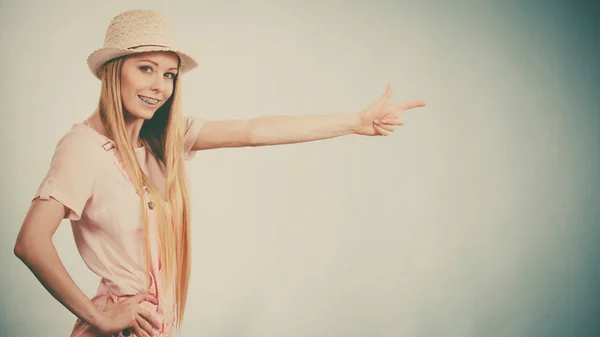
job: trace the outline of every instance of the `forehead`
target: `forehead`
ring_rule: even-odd
[[[171,52],[158,51],[156,52],[147,52],[132,54],[127,57],[128,60],[135,61],[148,60],[152,61],[156,63],[161,67],[170,68],[174,67],[177,68],[179,61],[179,57],[175,53]]]

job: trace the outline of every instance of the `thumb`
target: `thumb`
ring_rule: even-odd
[[[386,90],[382,96],[376,101],[372,104],[371,108],[377,110],[381,109],[389,100],[391,98],[392,92],[392,88],[390,84],[388,83],[386,87]]]

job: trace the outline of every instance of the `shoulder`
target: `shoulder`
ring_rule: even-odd
[[[55,152],[55,157],[71,159],[88,160],[99,155],[103,150],[101,146],[101,142],[86,125],[80,124],[74,124],[59,140],[56,145]]]
[[[183,127],[184,133],[185,142],[187,143],[191,142],[193,143],[197,136],[205,121],[204,119],[193,116],[182,116]]]
[[[187,115],[186,116],[182,116],[182,121],[183,127],[185,132],[188,132],[195,127],[200,127],[206,121],[203,119],[195,116],[191,116]]]
[[[194,157],[196,151],[197,151],[194,147],[196,140],[197,139],[201,129],[205,122],[203,118],[192,116],[182,116],[184,135],[184,159],[188,160]]]

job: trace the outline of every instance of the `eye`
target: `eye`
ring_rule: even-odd
[[[167,78],[172,79],[174,79],[176,76],[177,75],[171,72],[169,72],[164,75],[167,76]]]
[[[152,72],[152,68],[149,66],[141,66],[140,69],[143,72],[149,73]]]

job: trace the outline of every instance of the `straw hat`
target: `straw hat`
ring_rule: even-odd
[[[180,51],[178,48],[173,29],[168,22],[164,14],[151,10],[130,10],[117,15],[111,22],[106,31],[104,42],[104,47],[96,50],[89,55],[87,61],[89,68],[98,79],[102,78],[100,74],[103,66],[109,60],[130,54],[153,51],[172,51],[178,55],[182,64],[182,74],[198,66],[195,60],[186,54]]]

